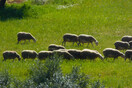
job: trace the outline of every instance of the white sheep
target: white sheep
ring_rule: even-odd
[[[58,49],[60,50],[55,50],[53,51],[53,55],[58,55],[59,57],[63,57],[65,59],[70,59],[75,58],[68,52],[66,51],[68,50],[62,49]]]
[[[24,59],[28,58],[35,59],[37,56],[37,52],[33,50],[23,50],[21,53],[21,54],[23,58]]]
[[[125,50],[129,48],[130,46],[128,42],[118,41],[117,40],[114,44],[116,49],[121,50]]]
[[[84,49],[83,49],[81,53],[81,58],[84,59],[88,59],[93,60],[97,58],[98,57],[103,60],[103,56],[96,50]]]
[[[79,40],[78,46],[82,44],[80,43],[85,44],[83,43],[88,43],[88,46],[90,42],[91,43],[93,47],[93,41],[97,46],[98,44],[98,42],[93,36],[84,34],[80,34],[78,37],[78,42]]]
[[[50,44],[48,48],[49,52],[50,51],[61,49],[65,49],[65,47],[60,45]]]
[[[21,59],[21,58],[19,54],[15,51],[5,51],[4,50],[3,55],[4,60],[11,59],[15,60],[13,59],[18,58],[19,62]]]
[[[78,40],[78,36],[75,34],[74,34],[67,33],[63,35],[63,40],[62,45],[64,45],[65,47],[66,43],[67,42],[73,42],[73,46],[76,41],[77,44]]]
[[[38,54],[38,59],[42,60],[43,59],[49,58],[53,56],[53,52],[51,51],[40,51]]]
[[[120,56],[123,58],[125,58],[125,55],[123,53],[116,49],[111,48],[107,48],[103,50],[104,58],[108,59],[106,58],[110,57],[115,59],[114,60]]]
[[[67,49],[68,52],[76,59],[80,59],[81,57],[81,53],[82,51],[81,50],[73,49]]]
[[[125,55],[125,61],[128,57],[128,59],[132,60],[132,50],[126,50]]]
[[[132,41],[132,36],[123,36],[121,40],[127,42]]]
[[[18,44],[21,40],[25,40],[23,41],[30,40],[28,41],[33,40],[35,43],[36,41],[36,40],[34,36],[30,33],[24,32],[20,32],[17,34],[17,38],[18,42],[17,42]]]

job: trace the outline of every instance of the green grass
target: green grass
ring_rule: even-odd
[[[82,0],[82,2],[77,2],[75,6],[64,9],[56,9],[58,8],[58,4],[54,4],[38,5],[40,6],[34,5],[30,5],[32,10],[37,14],[33,17],[25,17],[20,19],[16,18],[13,18],[4,20],[0,20],[0,71],[4,70],[5,69],[9,69],[9,73],[15,77],[15,76],[23,80],[29,75],[28,70],[33,64],[35,62],[31,60],[28,60],[24,62],[13,61],[9,60],[5,62],[2,62],[3,58],[2,55],[3,51],[8,50],[14,50],[21,54],[21,51],[25,49],[30,49],[35,50],[38,52],[42,50],[48,50],[49,43],[50,44],[57,44],[61,45],[62,41],[62,37],[65,33],[86,34],[93,35],[99,42],[99,46],[92,47],[92,45],[88,46],[87,48],[87,44],[83,46],[78,47],[77,45],[72,46],[72,43],[67,43],[66,48],[79,49],[81,50],[85,48],[93,49],[97,50],[102,54],[103,49],[107,48],[109,47],[114,48],[114,42],[118,40],[121,40],[122,36],[127,35],[132,35],[132,5],[131,7],[132,1],[130,0]],[[131,88],[132,86],[131,82],[132,80],[132,65],[130,61],[124,62],[123,58],[120,58],[114,62],[109,62],[105,61],[103,62],[99,60],[90,62],[90,61],[85,60],[65,61],[62,63],[62,68],[65,74],[71,71],[71,67],[74,65],[81,65],[82,68],[81,71],[89,75],[93,78],[93,80],[99,79],[104,83],[106,87],[112,87]],[[32,43],[27,42],[26,44],[16,44],[17,42],[17,33],[21,31],[30,32],[38,40],[35,44],[32,40]],[[22,6],[20,5],[16,5],[15,3],[15,6]]]

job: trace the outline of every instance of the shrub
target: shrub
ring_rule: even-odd
[[[9,87],[9,86],[11,82],[9,75],[7,70],[5,70],[5,71],[0,73],[0,88],[4,88]]]
[[[62,71],[60,67],[60,63],[62,60],[63,59],[56,57],[58,56],[54,56],[51,58],[46,60],[45,63],[43,63],[39,61],[37,61],[35,65],[34,64],[34,68],[33,66],[30,73],[31,76],[29,80],[29,85],[31,82],[34,83],[37,88],[88,88],[86,87],[90,85],[95,88],[96,88],[96,83],[90,84],[89,81],[89,77],[86,75],[80,72],[80,68],[78,66],[74,66],[71,73],[63,75]],[[97,88],[98,88],[102,85],[98,85],[98,86]],[[99,84],[101,83],[99,82],[98,82]]]
[[[22,82],[22,81],[15,79],[13,79],[11,80],[9,75],[7,71],[3,72],[5,73],[0,74],[0,88],[88,88],[86,87],[95,88],[104,88],[99,81],[95,81],[94,83],[90,83],[89,81],[89,77],[86,75],[80,72],[80,68],[78,66],[74,66],[71,73],[67,74],[64,75],[62,72],[61,67],[60,67],[62,59],[57,57],[58,56],[53,56],[53,57],[46,59],[45,63],[44,63],[41,61],[37,60],[33,66],[29,71],[30,71],[30,75],[29,78],[28,78]]]
[[[34,11],[34,9],[32,9],[30,5],[26,4],[22,4],[24,5],[11,5],[7,6],[4,8],[0,8],[0,20],[4,21],[10,19],[21,19],[27,17],[36,17],[37,16],[37,12]]]

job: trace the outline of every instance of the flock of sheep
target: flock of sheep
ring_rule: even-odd
[[[32,50],[23,50],[21,53],[21,55],[23,59],[30,58],[34,59],[36,58],[41,59],[39,60],[45,59],[49,57],[49,58],[55,55],[61,56],[62,57],[66,59],[74,59],[72,58],[79,59],[88,59],[93,60],[97,58],[100,58],[102,60],[110,57],[115,59],[119,57],[120,56],[126,60],[127,58],[131,60],[132,60],[132,36],[123,36],[121,40],[122,41],[119,41],[115,42],[115,49],[111,48],[107,48],[103,50],[104,57],[96,50],[85,49],[81,50],[73,49],[67,49],[64,47],[66,44],[66,42],[70,42],[77,43],[78,47],[79,46],[82,44],[87,43],[89,45],[90,42],[93,46],[93,41],[97,46],[98,44],[98,42],[93,36],[84,34],[80,34],[79,36],[75,34],[66,33],[65,35],[64,33],[63,39],[62,46],[60,45],[50,44],[48,48],[48,51],[40,51],[38,54],[36,51]],[[29,33],[24,32],[20,32],[17,34],[18,42],[18,43],[23,40],[34,40],[32,41],[36,42],[35,36],[34,38],[33,35]],[[18,58],[18,60],[21,60],[21,58],[19,54],[15,51],[5,51],[4,50],[3,55],[4,60],[9,59],[13,59]],[[125,54],[119,51],[120,50],[126,50],[125,53]]]

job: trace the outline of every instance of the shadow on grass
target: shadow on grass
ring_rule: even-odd
[[[20,6],[15,5],[7,6],[4,8],[0,8],[0,21],[5,21],[9,19],[21,19],[25,17],[27,17],[31,15],[32,15],[31,9],[29,5],[24,4]],[[30,14],[30,12],[31,12],[31,13]]]

